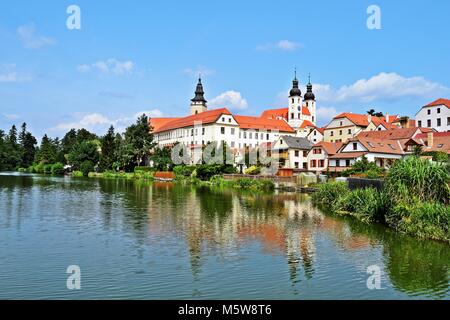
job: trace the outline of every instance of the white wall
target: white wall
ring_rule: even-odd
[[[450,109],[444,105],[440,105],[442,106],[425,107],[420,110],[416,115],[416,125],[422,127],[430,127],[435,129],[440,132],[450,131],[450,123],[448,122],[450,117]],[[441,119],[441,124],[442,125],[438,126],[438,119]],[[428,120],[432,123],[429,125]],[[440,109],[440,113],[438,113],[438,109]],[[419,121],[421,124],[419,125]]]

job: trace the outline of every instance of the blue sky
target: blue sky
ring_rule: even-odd
[[[384,112],[413,116],[421,105],[441,97],[450,97],[450,26],[447,20],[450,1],[219,1],[84,1],[33,1],[18,0],[0,2],[0,128],[7,131],[13,123],[27,122],[38,138],[45,133],[59,137],[71,127],[84,127],[102,134],[111,123],[122,129],[140,112],[145,111],[155,116],[178,116],[186,114],[199,71],[203,74],[206,95],[211,108],[228,106],[234,113],[256,115],[266,108],[285,107],[295,66],[303,86],[310,72],[317,99],[319,124],[325,124],[332,116],[341,111],[364,112],[372,107]],[[67,6],[77,4],[81,10],[81,30],[70,30],[66,28]],[[367,9],[373,3],[381,8],[381,30],[369,30],[366,25]]]

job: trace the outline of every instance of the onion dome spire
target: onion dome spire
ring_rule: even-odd
[[[301,90],[299,88],[299,82],[297,78],[297,73],[295,69],[295,77],[294,77],[292,89],[290,91],[290,97],[299,96],[301,96]]]
[[[204,91],[202,83],[201,76],[199,76],[198,83],[195,92],[195,97],[190,101],[195,102],[201,102],[205,103],[207,102],[205,98],[204,97]]]
[[[309,81],[307,85],[307,91],[304,96],[304,100],[315,100],[315,96],[313,92],[312,91],[311,77],[309,74]]]

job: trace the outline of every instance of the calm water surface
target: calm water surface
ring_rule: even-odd
[[[104,180],[0,174],[0,299],[295,299],[450,299],[450,245],[397,235],[381,226],[368,226],[350,219],[338,218],[325,214],[311,205],[307,196],[288,193],[259,195],[170,184]],[[68,265],[78,265],[81,269],[81,291],[69,291],[66,287]],[[367,285],[367,266],[378,265],[382,271],[381,290],[368,290]]]

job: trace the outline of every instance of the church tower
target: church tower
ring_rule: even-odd
[[[303,103],[302,102],[302,98],[301,91],[299,87],[299,82],[295,73],[295,77],[293,81],[293,86],[290,92],[289,99],[288,118],[288,122],[291,127],[296,128],[300,127],[300,126],[303,121],[301,118],[302,108]]]
[[[205,98],[204,97],[204,91],[202,83],[201,77],[199,77],[198,82],[195,93],[195,97],[191,100],[191,105],[190,107],[191,111],[191,115],[193,115],[201,113],[205,111],[207,111],[207,102]]]
[[[312,118],[312,123],[315,124],[316,124],[317,120],[316,115],[316,102],[314,93],[312,91],[311,77],[309,75],[309,81],[307,85],[307,91],[304,96],[305,105],[309,110],[311,114]]]

